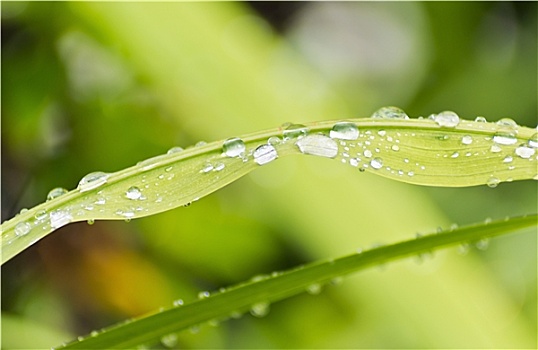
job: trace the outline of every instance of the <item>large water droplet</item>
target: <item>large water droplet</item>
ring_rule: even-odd
[[[473,141],[472,137],[470,135],[467,135],[463,136],[461,141],[462,143],[462,144],[466,145],[470,145]]]
[[[101,186],[107,182],[109,174],[102,172],[93,172],[88,174],[81,179],[79,183],[77,188],[78,188],[80,192],[85,192],[96,188]]]
[[[339,122],[335,124],[330,132],[329,137],[333,138],[345,140],[356,140],[359,136],[359,132],[358,128],[355,123],[349,122]]]
[[[338,153],[338,146],[336,142],[331,138],[324,135],[317,134],[313,134],[302,138],[296,142],[296,145],[302,153],[307,154],[325,157],[332,158],[336,157]]]
[[[496,122],[496,124],[504,128],[507,128],[514,129],[518,126],[516,122],[513,119],[509,118],[502,118]]]
[[[300,124],[292,124],[289,123],[282,125],[286,128],[282,131],[283,139],[287,140],[295,138],[300,138],[306,136],[308,132],[308,128],[304,125]]]
[[[372,114],[371,118],[397,119],[409,119],[408,115],[401,109],[397,107],[390,106],[388,107],[383,107],[376,111]]]
[[[127,198],[133,200],[137,200],[141,198],[142,197],[142,193],[140,189],[134,185],[127,190],[125,194]]]
[[[30,230],[31,229],[31,225],[29,223],[25,222],[20,222],[22,223],[18,223],[15,227],[15,232],[16,236],[23,236],[27,234]]]
[[[452,128],[456,127],[459,123],[460,120],[458,115],[454,112],[450,111],[445,111],[433,116],[433,119],[439,126],[443,127]]]
[[[59,209],[50,213],[49,218],[50,216],[50,224],[52,228],[56,229],[66,225],[71,222],[72,218],[72,216],[68,211],[60,209]]]
[[[48,193],[47,198],[47,200],[51,200],[55,198],[59,197],[69,192],[65,189],[60,187],[58,187],[53,189]]]
[[[379,169],[383,166],[383,162],[381,158],[376,157],[370,161],[370,166],[375,169]]]
[[[535,149],[527,146],[528,145],[522,144],[515,149],[515,154],[519,156],[520,158],[527,159],[531,158],[535,153]]]
[[[277,151],[276,151],[275,147],[269,144],[265,144],[256,148],[253,154],[255,162],[260,165],[264,165],[274,160],[278,157]]]
[[[269,313],[270,309],[270,304],[266,302],[261,302],[255,304],[251,307],[250,312],[253,316],[258,317],[263,317],[267,315]]]
[[[239,138],[231,138],[224,141],[223,146],[223,152],[226,156],[231,157],[241,157],[245,154],[246,147],[243,141]]]
[[[167,153],[168,154],[180,153],[181,152],[184,150],[182,147],[176,146],[177,147],[173,147],[168,150]]]
[[[493,141],[498,144],[505,145],[511,145],[516,143],[517,139],[514,133],[512,132],[497,132],[493,137]]]

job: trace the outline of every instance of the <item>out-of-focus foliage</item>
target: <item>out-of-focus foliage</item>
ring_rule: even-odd
[[[398,105],[414,117],[450,109],[469,119],[481,114],[491,121],[510,116],[520,124],[533,127],[537,121],[537,3],[312,3],[296,4],[200,3],[2,3],[2,220],[42,201],[52,187],[74,188],[82,175],[95,170],[116,171],[175,146],[219,139],[292,122],[367,116],[382,105]],[[313,159],[282,159],[189,207],[126,223],[70,224],[7,263],[2,270],[3,331],[10,333],[8,348],[25,347],[24,338],[32,337],[46,348],[67,333],[75,336],[168,305],[178,299],[193,300],[199,291],[214,289],[313,260],[343,255],[360,247],[399,240],[441,225],[536,212],[536,182],[505,183],[496,188],[434,189],[401,184]],[[272,305],[270,314],[261,320],[245,316],[214,327],[203,326],[198,333],[181,333],[178,344],[182,347],[382,347],[536,347],[536,231],[522,235],[494,240],[486,251],[471,250],[464,257],[451,250],[421,264],[411,261],[356,275],[316,296],[305,295]]]

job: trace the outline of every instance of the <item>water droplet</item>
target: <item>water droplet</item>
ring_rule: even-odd
[[[467,135],[463,136],[461,141],[462,143],[462,144],[466,145],[470,145],[473,141],[472,137],[470,135]]]
[[[470,248],[470,247],[468,243],[461,243],[458,248],[458,253],[461,255],[465,255],[469,252]]]
[[[198,298],[200,299],[204,299],[210,297],[210,293],[207,291],[202,291],[198,293]]]
[[[538,133],[534,133],[529,139],[528,142],[528,146],[532,147],[533,148],[538,148]]]
[[[493,141],[498,144],[505,145],[511,145],[516,143],[517,139],[514,133],[512,132],[497,132],[493,137]]]
[[[180,306],[184,305],[184,301],[181,299],[177,299],[179,300],[175,300],[173,303],[173,306],[177,307]]]
[[[46,219],[47,217],[47,211],[45,210],[40,210],[34,216],[37,221],[42,221]]]
[[[172,348],[176,346],[178,342],[178,336],[175,334],[171,334],[164,336],[161,338],[161,342],[165,347]]]
[[[217,163],[215,166],[214,170],[216,171],[220,171],[224,169],[225,168],[225,164],[223,163]]]
[[[85,192],[96,188],[101,186],[107,182],[109,174],[102,172],[92,172],[83,177],[80,181],[77,188],[78,188],[80,192]]]
[[[491,152],[494,153],[498,153],[502,151],[501,147],[498,145],[497,144],[493,144],[490,149]]]
[[[307,293],[311,294],[312,295],[316,295],[320,294],[322,290],[322,286],[320,284],[316,283],[317,284],[313,284],[307,287]]]
[[[377,158],[372,159],[370,163],[371,167],[375,169],[379,169],[383,166],[383,162],[381,158],[375,157]]]
[[[395,151],[399,151],[400,149],[398,145],[392,145],[391,148],[391,150]]]
[[[458,158],[459,157],[459,153],[458,152],[454,152],[451,156],[451,158]]]
[[[497,187],[500,182],[501,182],[499,178],[492,176],[487,180],[487,183],[486,183],[488,187],[493,188]]]
[[[201,147],[206,145],[208,143],[204,141],[200,141],[196,143],[195,146],[196,147]]]
[[[481,116],[477,116],[475,119],[475,122],[484,123],[488,122],[487,121],[485,117]]]
[[[263,317],[267,315],[269,313],[270,309],[270,304],[266,302],[261,302],[253,305],[250,310],[251,315],[252,315],[256,317]]]
[[[372,114],[371,118],[395,119],[409,119],[408,115],[401,109],[397,107],[390,106],[388,107],[383,107],[378,110]]]
[[[369,150],[365,150],[363,153],[363,155],[367,158],[371,158],[372,156],[372,152]]]
[[[66,225],[71,222],[72,218],[71,214],[67,211],[65,210],[59,209],[50,213],[49,218],[50,216],[50,224],[52,228],[57,229],[61,227]]]
[[[208,163],[206,164],[205,164],[201,171],[201,172],[206,173],[208,173],[214,169],[213,165],[209,163]]]
[[[518,126],[517,124],[513,119],[509,118],[502,118],[495,123],[501,127],[514,129]]]
[[[284,141],[285,140],[287,140],[295,138],[301,138],[307,135],[308,131],[307,127],[301,124],[296,124],[286,123],[288,124],[284,124],[285,128],[282,132]]]
[[[508,155],[503,159],[503,163],[509,163],[513,161],[513,157]]]
[[[271,136],[267,141],[267,143],[274,146],[279,145],[283,142],[282,141],[279,137],[275,136]]]
[[[526,159],[528,159],[532,157],[535,153],[535,149],[527,146],[528,145],[522,144],[515,149],[515,154],[521,158]]]
[[[142,197],[142,193],[140,189],[138,187],[134,186],[132,186],[126,191],[125,196],[129,199],[134,200],[138,200]]]
[[[245,153],[246,147],[243,141],[239,138],[235,137],[236,138],[231,138],[224,141],[223,146],[223,153],[228,157],[242,157]]]
[[[330,132],[329,137],[333,138],[345,140],[356,140],[359,136],[359,132],[358,128],[355,123],[349,122],[337,122],[333,127]]]
[[[489,246],[489,240],[488,238],[484,238],[479,240],[475,243],[475,247],[480,250],[484,251],[485,249],[486,251]]]
[[[93,225],[95,221],[94,219],[88,219],[87,222],[88,225]]]
[[[322,135],[318,134],[314,134],[302,138],[296,142],[296,145],[302,153],[307,154],[318,156],[333,158],[338,154],[338,145],[334,140],[329,137]]]
[[[29,223],[25,222],[21,222],[15,226],[15,232],[16,236],[23,236],[27,234],[30,230],[31,229],[31,225]]]
[[[174,147],[170,148],[167,152],[167,154],[172,154],[182,152],[184,149],[181,147],[175,146],[177,147]]]
[[[47,197],[47,201],[61,196],[69,192],[65,189],[60,187],[58,187],[53,189],[48,193]]]
[[[359,163],[359,159],[357,158],[352,158],[349,160],[349,164],[354,167],[357,167]]]
[[[278,157],[277,151],[276,151],[275,147],[269,144],[265,144],[256,148],[253,154],[255,162],[260,165],[264,165],[274,160]]]
[[[433,120],[440,126],[443,127],[452,128],[456,127],[459,123],[460,120],[458,115],[455,113],[451,111],[445,111],[433,116]]]

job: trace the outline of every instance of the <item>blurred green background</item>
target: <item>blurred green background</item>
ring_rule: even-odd
[[[74,189],[81,177],[92,171],[116,171],[175,146],[189,146],[201,140],[212,141],[293,122],[370,116],[379,106],[401,106],[412,118],[451,109],[467,120],[481,115],[492,121],[508,116],[524,126],[537,126],[537,2],[273,3],[46,3],[2,2],[2,221],[45,200],[48,190],[58,186]],[[505,183],[494,189],[485,186],[459,189],[427,188],[398,183],[314,157],[293,157],[275,162],[188,207],[133,221],[67,225],[2,266],[2,349],[49,347],[96,329],[167,306],[177,299],[195,300],[199,291],[215,289],[315,260],[338,257],[375,244],[396,242],[446,226],[537,212],[537,181]],[[440,252],[425,261],[410,259],[350,276],[341,284],[325,287],[320,295],[302,295],[273,305],[265,318],[244,317],[179,335],[178,348],[531,348],[537,347],[537,250],[536,229],[491,241],[487,250],[471,249],[464,255],[455,248]]]

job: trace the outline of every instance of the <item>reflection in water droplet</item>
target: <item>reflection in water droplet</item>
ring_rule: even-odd
[[[517,139],[514,133],[512,132],[497,132],[493,137],[493,141],[498,144],[505,145],[511,145],[516,143]]]
[[[170,148],[167,152],[167,154],[171,154],[183,152],[181,151],[185,150],[181,147],[175,146],[177,147],[174,147]]]
[[[239,138],[235,137],[236,138],[231,138],[224,141],[223,146],[223,153],[228,157],[241,157],[245,154],[246,147],[243,141]]]
[[[264,144],[256,148],[253,154],[255,162],[260,165],[264,165],[276,159],[278,156],[277,152],[274,146],[268,144]]]
[[[395,119],[409,119],[408,115],[401,109],[397,107],[390,106],[388,107],[383,107],[378,110],[372,114],[371,118]]]
[[[50,216],[50,224],[52,228],[56,229],[66,225],[67,224],[71,222],[72,218],[71,214],[67,211],[65,210],[59,209],[50,213],[49,218]]]
[[[467,135],[463,136],[461,141],[462,143],[462,144],[466,145],[470,145],[473,141],[472,137],[470,135]]]
[[[22,223],[18,223],[15,227],[15,235],[18,236],[23,236],[27,234],[30,230],[31,229],[31,225],[29,223],[25,222],[20,222]]]
[[[377,158],[377,157],[370,161],[370,166],[375,169],[381,169],[381,168],[383,165],[383,160],[381,158]]]
[[[307,134],[308,133],[308,129],[305,125],[299,124],[285,124],[282,126],[286,126],[284,130],[282,131],[283,139],[287,140],[295,138],[301,138]]]
[[[142,194],[139,188],[135,186],[132,186],[127,190],[125,194],[127,198],[133,200],[137,200],[141,198]]]
[[[526,159],[528,159],[532,157],[535,153],[535,149],[527,146],[528,145],[522,144],[515,149],[515,154],[521,158]]]
[[[260,302],[255,304],[251,307],[250,312],[253,316],[258,317],[262,317],[266,316],[269,312],[270,311],[270,307],[269,303],[264,302]]]
[[[345,140],[356,140],[359,136],[359,132],[358,128],[355,123],[349,122],[339,122],[335,124],[330,132],[329,137],[333,138]]]
[[[81,179],[79,183],[77,188],[78,188],[80,192],[85,192],[96,188],[101,186],[107,182],[109,174],[102,172],[93,172],[88,174]]]
[[[455,113],[451,111],[445,111],[433,116],[433,120],[440,126],[443,127],[452,128],[456,127],[459,123],[460,120],[458,115]]]
[[[69,192],[65,189],[60,187],[58,187],[53,189],[48,193],[47,197],[47,201],[61,196]]]
[[[313,134],[302,138],[296,142],[296,145],[302,153],[330,158],[334,158],[338,153],[338,145],[334,140],[329,137],[323,135],[317,134]]]

